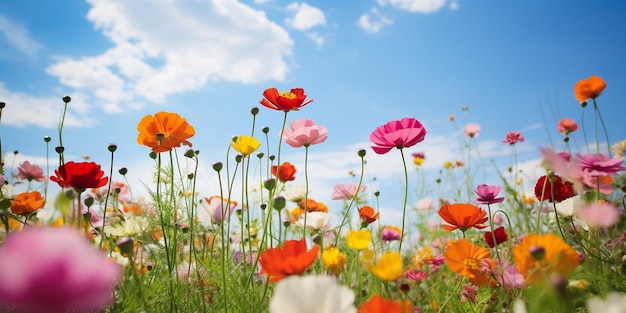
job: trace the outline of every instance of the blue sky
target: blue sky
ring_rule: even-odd
[[[626,3],[621,1],[511,1],[425,0],[331,1],[292,2],[279,0],[221,1],[126,1],[120,0],[60,1],[0,1],[0,101],[6,102],[0,129],[7,165],[25,160],[45,165],[44,135],[52,137],[52,146],[58,144],[57,125],[64,95],[72,95],[63,136],[67,159],[79,161],[85,155],[109,168],[108,143],[118,144],[114,168],[128,167],[131,181],[139,192],[152,169],[147,148],[136,144],[136,126],[142,116],[164,110],[180,113],[195,127],[194,148],[201,150],[200,194],[207,196],[217,193],[210,163],[223,160],[230,137],[251,131],[249,108],[258,104],[264,89],[276,86],[280,91],[300,86],[316,101],[297,112],[291,112],[287,120],[308,117],[330,129],[328,141],[310,148],[312,197],[327,201],[332,210],[341,205],[330,201],[333,183],[353,182],[347,171],[359,169],[358,148],[368,148],[368,178],[376,177],[376,187],[382,191],[381,210],[395,217],[401,204],[402,165],[397,151],[378,157],[369,148],[369,135],[378,125],[404,117],[415,117],[423,122],[428,132],[426,140],[406,152],[424,151],[427,159],[423,169],[431,182],[445,160],[459,160],[459,129],[467,122],[481,123],[482,131],[473,143],[486,163],[493,160],[504,170],[511,161],[511,148],[501,143],[507,131],[521,131],[527,141],[517,146],[518,162],[530,172],[537,170],[538,147],[552,144],[561,147],[555,124],[561,117],[572,117],[580,123],[581,108],[573,96],[573,84],[590,75],[600,75],[609,86],[598,100],[613,143],[624,138],[622,121],[626,96]],[[261,108],[256,125],[269,126],[273,135],[277,134],[283,113]],[[286,147],[281,158],[300,166],[297,182],[303,183],[303,151]],[[580,133],[571,140],[575,148],[585,145]],[[447,120],[451,114],[457,115],[456,124]],[[21,152],[13,162],[12,150]],[[587,107],[586,116],[591,118],[593,112]],[[498,183],[491,176],[485,182]]]

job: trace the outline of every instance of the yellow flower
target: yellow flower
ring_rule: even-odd
[[[550,275],[558,273],[566,277],[579,265],[579,256],[577,252],[559,236],[549,233],[545,235],[526,235],[518,245],[513,248],[513,258],[518,272],[524,276],[528,284],[541,284],[546,282]]]
[[[238,136],[232,140],[230,144],[235,150],[244,156],[247,156],[251,154],[255,151],[260,147],[260,141],[253,137],[247,136]]]
[[[370,249],[367,249],[362,252],[362,256],[360,260],[363,268],[368,268],[374,264],[375,259],[375,251]]]
[[[380,279],[387,281],[395,281],[403,276],[403,263],[402,258],[400,253],[396,251],[391,252],[386,252],[377,262],[377,263],[369,268],[369,271]]]
[[[444,161],[444,166],[447,170],[448,169],[452,168],[453,164],[451,163],[453,162],[447,161],[445,163]]]
[[[371,242],[372,236],[371,232],[366,229],[362,230],[351,230],[347,232],[346,237],[347,244],[351,249],[358,250],[363,250],[368,248]]]
[[[414,255],[413,259],[414,265],[417,269],[421,268],[423,264],[432,259],[432,250],[429,246],[425,248],[420,250]]]
[[[339,250],[337,247],[331,247],[324,250],[321,257],[324,264],[331,272],[337,276],[343,271],[344,267],[347,262],[347,255]]]
[[[414,159],[413,160],[415,165],[418,166],[422,165],[424,162],[425,161],[424,158],[418,157],[414,157]]]

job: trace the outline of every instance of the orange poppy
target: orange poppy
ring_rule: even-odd
[[[407,313],[414,312],[410,302],[408,300],[402,301],[396,301],[389,299],[383,299],[380,295],[376,294],[361,305],[358,309],[358,313],[377,313],[381,312],[388,313]]]
[[[449,244],[444,253],[445,263],[452,272],[458,273],[468,278],[473,285],[482,286],[488,284],[490,280],[489,274],[481,272],[480,266],[481,260],[490,258],[490,253],[489,249],[475,245],[467,241],[468,240],[464,238]]]
[[[304,198],[298,202],[298,206],[303,209],[305,209],[309,212],[328,212],[328,208],[324,203],[318,202],[312,199],[306,199],[306,203]]]
[[[271,109],[278,110],[286,112],[294,110],[295,111],[299,110],[302,107],[314,101],[310,99],[305,102],[307,96],[304,93],[304,89],[300,88],[294,88],[289,91],[279,93],[276,88],[267,88],[263,93],[264,98],[260,102],[262,105]]]
[[[32,213],[36,211],[44,206],[44,200],[39,191],[34,191],[32,192],[24,192],[16,195],[14,199],[10,201],[11,212],[17,215],[27,215]]]
[[[379,213],[374,211],[376,210],[375,209],[369,206],[364,206],[358,209],[358,210],[362,225],[366,226],[372,223],[378,219],[379,215]]]
[[[149,115],[144,116],[137,126],[138,133],[137,142],[140,144],[151,148],[153,152],[159,153],[168,151],[175,147],[179,147],[183,144],[191,147],[192,145],[187,139],[195,135],[195,129],[182,117],[176,113],[172,113],[162,111],[157,113],[153,116]]]
[[[564,276],[568,276],[579,264],[579,254],[559,236],[550,233],[545,235],[527,235],[517,246],[513,248],[513,259],[517,269],[524,277],[527,283],[531,284],[544,282],[551,274],[558,273]]]
[[[278,178],[278,179],[283,182],[296,180],[295,179],[296,168],[289,162],[284,162],[283,164],[279,166],[275,165],[272,166],[272,174]]]
[[[312,249],[308,251],[306,249],[306,242],[304,238],[300,240],[289,240],[285,242],[283,247],[269,248],[262,252],[260,256],[259,262],[262,268],[261,273],[267,274],[270,278],[270,282],[276,282],[290,275],[302,275],[315,260],[318,255],[319,249],[319,245],[314,245]]]
[[[574,93],[577,100],[583,102],[590,98],[594,99],[599,96],[606,86],[606,83],[598,76],[593,76],[593,75],[586,79],[581,80],[575,84],[574,89],[575,87]]]
[[[459,229],[464,232],[468,229],[474,227],[480,230],[488,226],[484,224],[488,219],[486,216],[486,211],[472,204],[446,204],[441,207],[438,213],[447,224],[443,224],[442,227],[447,231],[452,231],[456,229]]]

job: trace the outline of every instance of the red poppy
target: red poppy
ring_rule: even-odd
[[[105,172],[101,170],[101,166],[94,162],[77,162],[69,161],[55,170],[55,176],[51,176],[50,180],[58,183],[61,188],[73,188],[79,190],[83,190],[89,188],[98,188],[106,185],[108,181],[108,177],[103,177]]]
[[[358,209],[359,213],[359,214],[362,224],[366,226],[372,223],[378,219],[379,215],[379,213],[375,212],[375,209],[369,206],[364,206]]]
[[[535,195],[539,201],[547,200],[550,202],[557,201],[555,202],[560,202],[576,195],[574,191],[573,184],[567,181],[564,182],[560,176],[556,175],[553,176],[554,180],[553,182],[545,175],[539,178],[536,184],[535,189]]]
[[[305,102],[307,96],[304,93],[304,89],[300,88],[294,88],[290,90],[292,91],[279,93],[276,88],[267,88],[263,93],[264,98],[259,102],[264,106],[276,110],[280,110],[286,112],[294,110],[295,111],[299,110],[302,107],[314,101],[310,99]]]
[[[442,227],[447,231],[452,231],[459,228],[463,232],[470,228],[474,227],[480,229],[487,227],[485,223],[488,219],[486,216],[486,211],[472,204],[447,204],[442,206],[438,213],[448,224],[443,224]]]
[[[260,256],[259,262],[262,268],[261,272],[270,276],[270,282],[276,282],[290,275],[302,275],[315,260],[319,251],[319,245],[314,245],[312,249],[308,251],[306,249],[306,242],[304,238],[300,240],[289,240],[285,242],[284,247],[267,248]]]
[[[488,231],[486,232],[484,237],[487,244],[490,248],[492,248],[496,245],[506,241],[508,240],[508,237],[505,231],[505,227],[500,227],[496,229],[495,229],[492,236],[492,232]],[[494,234],[495,236],[496,243],[494,246]]]
[[[281,165],[279,166],[275,166],[277,165],[272,166],[272,174],[278,178],[278,179],[283,182],[296,180],[295,179],[296,168],[289,162],[285,162]]]

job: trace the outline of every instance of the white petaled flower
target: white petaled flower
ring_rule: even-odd
[[[555,204],[556,210],[560,216],[567,217],[571,217],[577,214],[583,206],[585,202],[578,196],[573,196]]]
[[[306,229],[311,231],[323,229],[327,226],[329,222],[333,215],[325,212],[310,212],[306,214]],[[295,224],[300,227],[305,227],[305,223],[304,214],[299,218]]]
[[[148,219],[144,217],[130,215],[125,217],[125,220],[118,224],[114,225],[106,225],[104,228],[104,232],[110,235],[117,236],[117,237],[132,236],[143,233],[149,228],[149,223]]]
[[[280,193],[284,198],[292,202],[297,203],[304,199],[306,195],[306,185],[302,184],[300,185],[294,185],[288,184],[283,192]]]
[[[587,308],[590,313],[626,313],[626,294],[616,292],[612,292],[608,294],[607,299],[603,299],[598,297],[592,297],[587,300]]]
[[[311,276],[290,276],[278,282],[276,286],[274,294],[270,301],[269,308],[270,313],[357,313],[354,303],[355,296],[352,290],[339,284],[334,277],[328,276]]]

